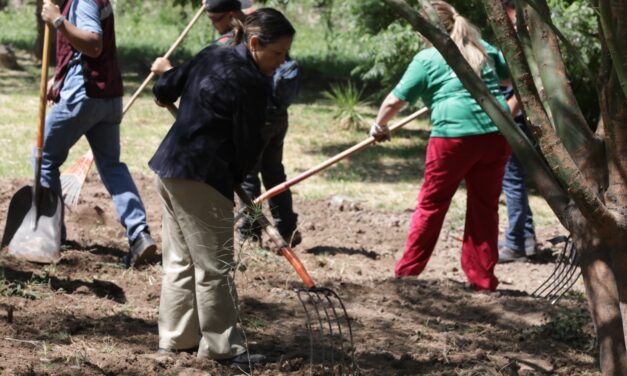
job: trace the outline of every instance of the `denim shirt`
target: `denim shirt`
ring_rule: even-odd
[[[92,0],[84,0],[76,1],[72,3],[68,16],[68,21],[81,30],[102,34],[102,30],[100,22],[100,12],[96,3]],[[77,103],[86,97],[86,92],[82,66],[81,64],[75,64],[69,68],[60,94],[62,99],[71,104]],[[75,52],[74,60],[80,58],[80,52]]]
[[[153,88],[157,100],[163,103],[173,103],[180,97],[180,107],[176,120],[148,164],[161,178],[173,178],[188,179],[207,183],[232,201],[234,185],[242,182],[246,174],[253,169],[261,153],[263,145],[260,131],[264,124],[267,101],[271,88],[271,78],[261,73],[245,45],[241,44],[234,47],[210,46],[204,49],[191,60],[180,66],[171,69],[161,76]]]

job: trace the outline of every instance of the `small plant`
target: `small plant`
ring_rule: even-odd
[[[590,318],[585,309],[577,309],[573,310],[563,309],[549,321],[541,326],[537,330],[537,335],[548,336],[555,340],[566,343],[576,348],[587,348],[593,340],[591,336],[584,328],[590,324]]]
[[[346,85],[336,84],[332,84],[329,91],[324,92],[324,97],[333,101],[336,108],[333,117],[340,120],[341,126],[346,129],[359,129],[361,125],[364,121],[364,117],[358,112],[358,107],[367,104],[362,99],[364,88],[358,89],[350,80]]]

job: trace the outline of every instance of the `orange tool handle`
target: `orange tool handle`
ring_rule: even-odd
[[[321,171],[347,157],[363,149],[376,141],[374,137],[370,136],[369,138],[329,159],[285,182],[277,185],[256,198],[253,203],[258,204],[285,191],[294,185]],[[428,108],[423,108],[394,124],[390,127],[390,131],[393,131],[403,126],[427,112]]]
[[[307,288],[314,288],[315,284],[304,266],[300,260],[289,246],[284,246],[286,247],[281,248],[280,252],[289,262],[293,267]]]
[[[287,259],[293,267],[308,289],[309,288],[314,288],[315,284],[303,264],[277,230],[261,212],[255,212],[254,216],[276,247],[280,249],[279,253]],[[236,186],[235,191],[245,204],[248,211],[254,210],[255,205],[252,200],[240,186]]]

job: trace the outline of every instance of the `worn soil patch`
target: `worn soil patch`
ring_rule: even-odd
[[[499,265],[496,272],[501,281],[497,294],[481,294],[467,290],[459,262],[461,230],[445,225],[430,264],[420,278],[396,280],[392,273],[395,260],[401,255],[411,212],[396,213],[368,210],[349,200],[304,201],[295,199],[304,241],[295,249],[318,285],[334,289],[340,294],[352,319],[357,373],[365,375],[598,375],[591,327],[581,282],[555,306],[529,295],[554,271],[554,254],[559,248],[546,241],[564,232],[558,228],[538,228],[543,255],[536,261]],[[86,184],[78,207],[65,215],[69,241],[63,248],[61,259],[57,265],[43,266],[15,260],[3,250],[0,255],[0,370],[7,375],[227,375],[243,373],[212,361],[185,354],[170,357],[155,355],[158,344],[157,324],[161,269],[159,257],[136,269],[124,269],[118,261],[128,248],[122,227],[118,223],[109,197],[96,174],[91,174]],[[242,262],[236,277],[244,326],[250,350],[268,355],[270,363],[251,372],[257,375],[322,373],[323,365],[310,366],[310,352],[304,313],[293,289],[302,285],[285,259],[247,245],[237,252]],[[160,243],[160,204],[150,176],[135,179],[146,205],[153,234]],[[10,197],[27,181],[2,180],[0,187],[0,227],[4,225]]]

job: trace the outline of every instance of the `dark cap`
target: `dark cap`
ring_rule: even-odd
[[[241,5],[240,1],[236,0],[206,0],[205,7],[206,11],[215,13],[219,13],[233,11],[241,10]]]

